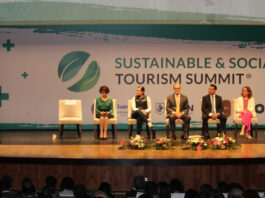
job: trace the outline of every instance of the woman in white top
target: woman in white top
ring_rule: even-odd
[[[152,123],[147,120],[148,119],[148,115],[151,111],[151,102],[150,97],[146,96],[145,97],[144,91],[145,93],[145,89],[143,86],[139,86],[137,89],[136,96],[132,98],[132,112],[133,110],[131,117],[137,119],[137,134],[141,135],[142,124],[143,122],[148,124],[147,125],[151,128],[152,128]]]
[[[252,96],[252,91],[250,87],[246,86],[242,88],[241,97],[238,98],[237,106],[237,110],[236,112],[238,117],[241,118],[242,118],[242,128],[240,134],[242,137],[244,134],[244,132],[246,132],[246,136],[248,139],[252,139],[252,138],[249,134],[249,132],[251,128],[251,118],[256,116],[255,107],[255,101],[253,97]]]

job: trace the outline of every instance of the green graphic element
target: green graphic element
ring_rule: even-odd
[[[7,93],[2,93],[2,88],[0,85],[0,107],[2,107],[2,100],[8,100],[9,98],[9,94]]]
[[[86,33],[96,33],[105,34],[107,39],[109,35],[116,35],[119,42],[119,38],[123,43],[124,36],[129,37],[161,38],[166,39],[183,40],[187,41],[191,43],[194,41],[223,41],[242,42],[247,44],[248,46],[255,45],[255,47],[259,47],[265,43],[265,26],[256,25],[258,26],[234,25],[184,25],[166,24],[168,25],[160,24],[150,24],[134,25],[136,24],[118,25],[113,24],[111,25],[67,25],[45,26],[12,26],[8,27],[10,30],[15,29],[24,29],[28,30],[30,29],[36,34],[54,34],[59,35],[59,34],[73,37],[77,38],[81,37],[86,38]],[[112,42],[111,41],[104,41],[106,42]]]
[[[64,82],[65,82],[73,78],[80,70],[85,64],[90,55],[88,53],[80,51],[75,51],[69,53],[62,58],[59,64],[58,69],[58,75],[60,79]],[[100,69],[96,61],[92,61],[89,65],[85,73],[81,79],[76,83],[68,88],[70,91],[77,92],[81,92],[86,91],[90,89],[95,86],[99,78],[100,74]]]
[[[62,76],[62,81],[65,82],[73,78],[78,72],[84,64],[88,58],[89,58],[90,54],[80,51],[76,51],[68,54],[63,57],[59,64],[58,72],[58,76],[61,78]]]
[[[5,48],[6,48],[7,51],[11,51],[11,48],[16,46],[15,45],[14,43],[11,43],[10,39],[7,39],[6,43],[4,43],[1,45]]]
[[[25,80],[29,75],[28,73],[24,72],[25,73],[21,74],[22,78],[23,76]]]
[[[100,70],[98,66],[97,62],[93,61],[89,66],[86,71],[84,75],[77,83],[70,87],[68,89],[74,92],[81,92],[86,91],[93,87],[97,82],[99,78],[100,74]]]

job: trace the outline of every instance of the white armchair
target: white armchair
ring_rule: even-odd
[[[82,101],[80,100],[59,100],[59,126],[60,138],[62,138],[63,134],[63,126],[66,124],[76,124],[77,126],[77,130],[79,138],[81,138],[81,133],[82,117]]]

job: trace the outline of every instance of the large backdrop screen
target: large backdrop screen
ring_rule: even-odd
[[[58,99],[81,99],[83,103],[83,116],[84,124],[89,126],[92,122],[93,99],[99,96],[99,86],[104,85],[110,86],[110,96],[118,100],[118,122],[120,127],[127,124],[127,101],[135,95],[138,86],[145,86],[147,95],[152,99],[152,119],[158,125],[164,125],[164,101],[169,94],[173,93],[173,84],[177,82],[182,85],[182,93],[188,96],[192,120],[191,127],[200,127],[200,98],[208,93],[208,87],[212,82],[218,86],[217,94],[229,101],[240,96],[242,87],[247,85],[252,88],[256,104],[256,109],[260,126],[265,125],[264,100],[265,42],[265,26],[215,26],[163,25],[80,25],[78,26],[26,26],[0,27],[0,94],[0,127],[16,126],[20,128],[31,127],[50,127],[58,123]],[[228,126],[232,126],[232,115],[228,119]],[[226,110],[231,111],[229,104]]]

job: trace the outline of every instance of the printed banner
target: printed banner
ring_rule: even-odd
[[[129,27],[134,30],[134,35],[125,34],[121,27],[113,26],[98,26],[98,31],[92,26],[72,26],[0,27],[0,63],[1,67],[0,74],[0,125],[20,123],[27,125],[37,125],[48,126],[58,123],[58,99],[81,99],[83,103],[83,121],[85,125],[92,124],[93,112],[93,100],[100,96],[99,87],[106,84],[110,89],[109,96],[117,100],[118,118],[119,125],[127,123],[127,109],[128,100],[135,96],[137,87],[144,86],[146,90],[145,94],[151,97],[152,105],[152,120],[157,125],[164,125],[165,118],[164,113],[165,109],[164,102],[168,95],[173,93],[173,84],[177,82],[181,84],[183,94],[188,96],[190,108],[190,113],[192,120],[191,127],[201,127],[201,117],[200,99],[207,94],[209,85],[213,83],[217,85],[217,94],[222,96],[227,101],[226,111],[231,113],[231,100],[240,96],[242,88],[247,85],[252,88],[256,106],[257,115],[260,126],[265,125],[264,98],[263,87],[265,83],[264,73],[265,69],[265,43],[259,35],[264,35],[264,28],[251,26],[248,35],[244,37],[237,31],[231,31],[230,26],[217,30],[222,32],[230,31],[229,37],[224,34],[219,37],[215,35],[216,41],[211,31],[215,26],[201,27],[187,27],[155,25],[151,26],[140,26],[134,25]],[[157,28],[161,30],[160,34],[156,32],[157,36],[149,36],[149,32]],[[232,126],[232,114],[228,119],[228,126]],[[201,37],[195,34],[198,28],[202,30]],[[164,38],[165,33],[175,35],[170,38]],[[187,34],[194,34],[194,38],[186,39]],[[140,35],[136,37],[137,27]],[[208,36],[213,40],[204,40]],[[239,39],[234,39],[237,35]],[[111,32],[115,29],[116,33]],[[144,32],[142,28],[146,28]]]

